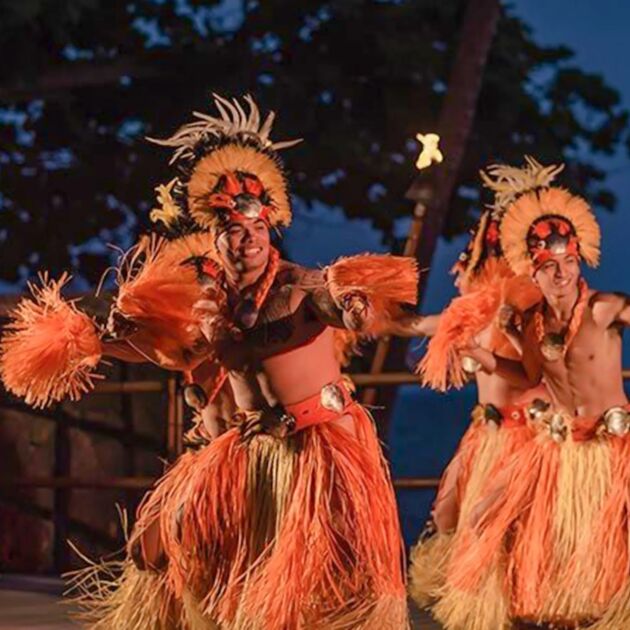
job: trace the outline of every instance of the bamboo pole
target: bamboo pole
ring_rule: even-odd
[[[104,381],[97,383],[92,393],[97,394],[124,394],[147,393],[162,393],[166,388],[165,384],[160,381],[152,381],[146,380],[144,381],[128,381],[110,382]]]
[[[406,384],[419,384],[419,377],[409,372],[389,372],[371,373],[365,373],[347,374],[357,386],[368,386],[377,387],[394,386]],[[630,380],[630,369],[623,369],[622,376],[624,380]]]
[[[80,478],[64,476],[60,477],[24,477],[20,478],[8,477],[0,477],[0,488],[6,487],[17,488],[49,488],[59,490],[79,489],[108,490],[114,489],[133,490],[145,490],[151,488],[156,483],[157,479],[152,477],[114,477],[92,478]],[[403,477],[393,480],[394,487],[401,489],[423,489],[436,487],[439,482],[439,478]]]
[[[23,488],[41,488],[64,489],[114,489],[143,490],[152,487],[156,480],[154,477],[114,477],[92,478],[81,478],[66,476],[57,476],[49,477],[43,476],[41,477],[0,477],[0,487]]]
[[[406,241],[402,256],[415,257],[422,231],[426,210],[426,206],[422,201],[418,201],[415,206],[412,223]],[[391,337],[388,336],[383,338],[379,339],[372,362],[370,370],[370,375],[376,376],[383,371],[391,343]],[[377,391],[374,387],[370,387],[362,393],[361,402],[365,405],[375,405]]]

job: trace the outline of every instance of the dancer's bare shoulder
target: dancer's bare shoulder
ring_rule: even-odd
[[[610,292],[603,292],[591,290],[589,297],[589,307],[591,310],[594,322],[599,326],[606,328],[616,325],[626,326],[630,324],[630,296],[622,293]]]

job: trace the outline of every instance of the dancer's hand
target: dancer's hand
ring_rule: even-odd
[[[516,318],[517,311],[511,304],[503,304],[498,311],[497,320],[497,325],[500,330],[511,333],[517,331]]]
[[[486,373],[494,373],[496,370],[496,359],[493,353],[483,348],[474,340],[473,340],[466,345],[460,348],[458,352],[461,360],[467,358],[477,362]]]
[[[360,332],[370,327],[374,319],[374,313],[372,308],[366,295],[359,291],[347,293],[343,297],[340,305],[342,312],[343,324],[350,330]]]
[[[132,320],[127,317],[115,306],[113,306],[109,313],[106,328],[106,334],[109,339],[119,341],[123,340],[135,334],[138,330],[138,325]]]
[[[240,423],[241,440],[248,441],[255,436],[261,434],[267,434],[282,440],[295,430],[295,419],[280,406],[273,407],[269,407],[254,413],[246,414],[246,418]]]

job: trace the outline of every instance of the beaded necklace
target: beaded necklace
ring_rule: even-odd
[[[534,323],[536,338],[544,358],[549,361],[555,361],[564,357],[582,322],[584,311],[588,301],[588,287],[586,281],[582,278],[579,283],[578,288],[578,297],[572,311],[571,317],[565,331],[560,333],[550,332],[545,332],[544,314],[545,302],[541,303],[534,315]]]

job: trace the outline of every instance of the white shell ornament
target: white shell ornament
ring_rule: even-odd
[[[468,374],[474,374],[481,369],[481,365],[478,361],[471,357],[464,356],[461,361],[462,369]]]
[[[552,438],[555,442],[561,443],[566,439],[568,432],[568,428],[564,418],[563,414],[559,413],[554,413],[550,419],[549,424],[549,428],[550,434]]]
[[[605,412],[603,419],[606,430],[609,434],[617,436],[625,436],[630,430],[630,413],[622,407],[613,407]]]
[[[540,346],[541,353],[546,360],[552,362],[561,359],[564,355],[566,350],[563,336],[555,333],[547,333],[544,337]]]
[[[345,402],[342,390],[337,384],[328,384],[321,388],[320,399],[321,403],[324,408],[337,413],[341,413],[345,406]]]

